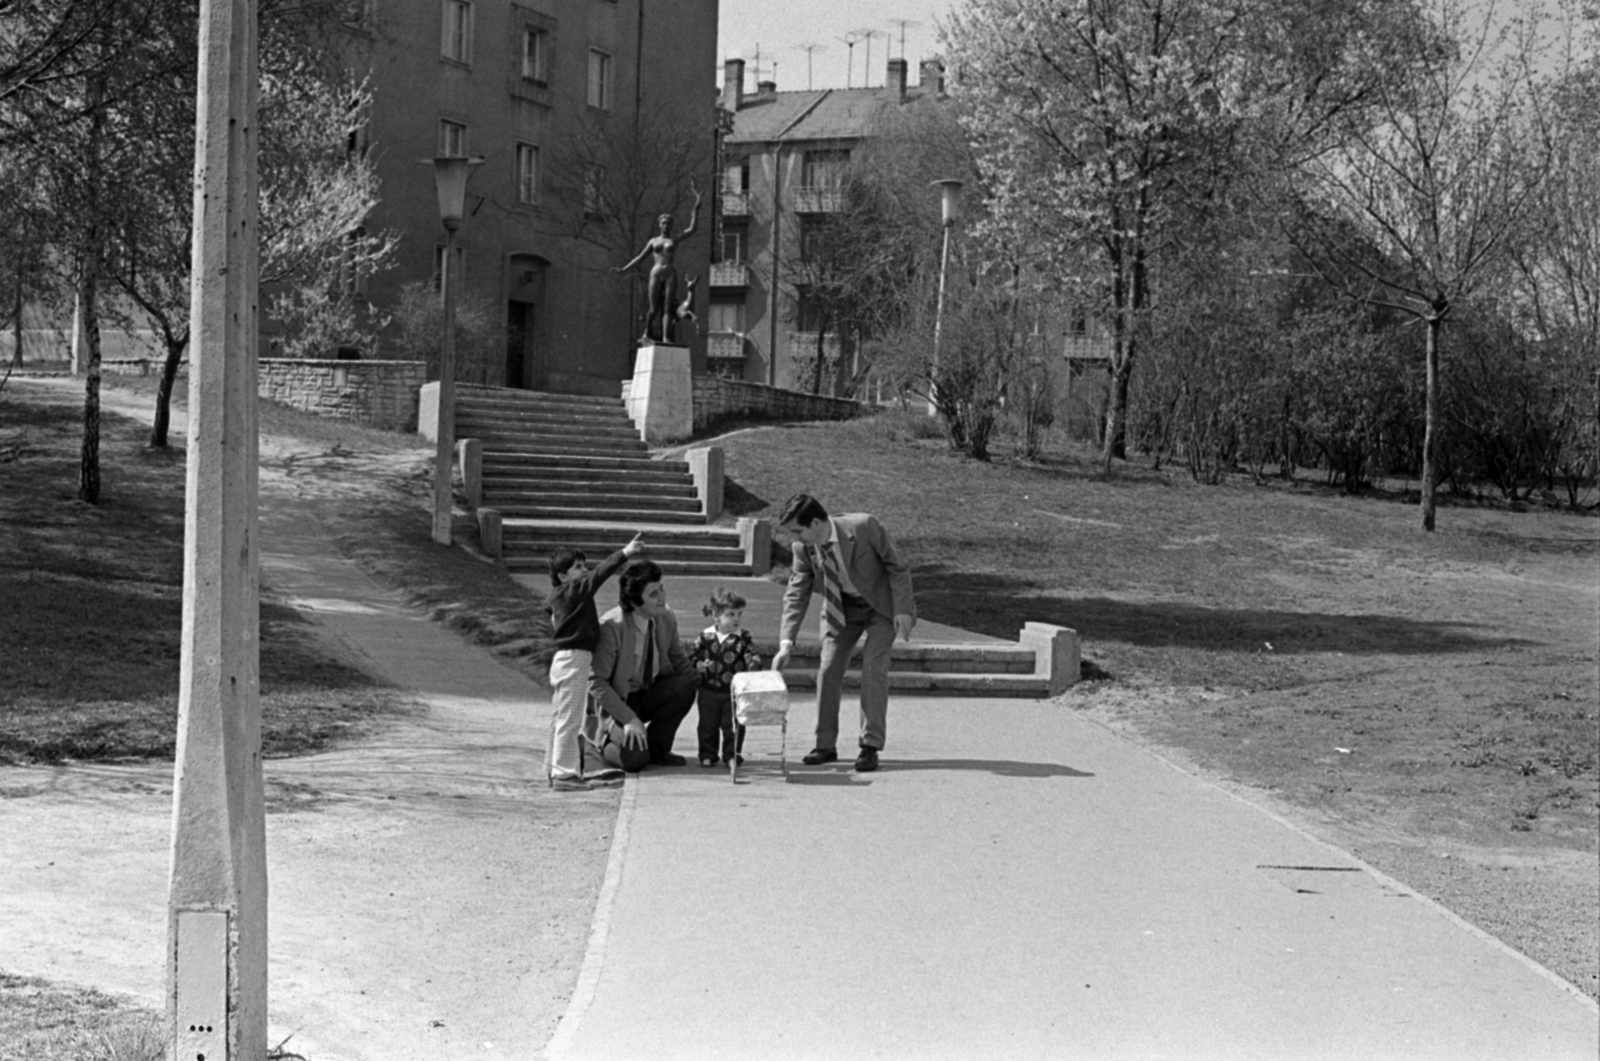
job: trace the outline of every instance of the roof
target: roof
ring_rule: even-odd
[[[897,105],[895,90],[882,87],[781,92],[744,97],[734,119],[733,131],[726,140],[730,144],[752,144],[783,140],[856,139],[873,133],[879,114]],[[918,86],[908,86],[902,106],[935,94]]]

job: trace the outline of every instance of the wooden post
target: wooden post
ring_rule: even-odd
[[[257,61],[255,0],[201,0],[191,307],[194,340],[190,378],[183,625],[168,919],[167,986],[171,1057],[263,1061],[267,1053],[267,889],[258,678],[257,412]]]

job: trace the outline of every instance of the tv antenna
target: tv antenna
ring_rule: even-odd
[[[812,43],[804,43],[793,46],[795,49],[805,51],[807,55],[807,89],[812,90],[812,59],[814,52],[826,52],[826,47],[820,44]]]
[[[874,37],[887,36],[883,31],[869,28],[852,31],[859,39],[864,40],[867,46],[864,61],[864,87],[870,87],[870,68],[871,42]]]
[[[909,27],[918,27],[922,24],[918,20],[904,19],[890,19],[889,23],[898,29],[899,33],[901,53],[901,58],[905,59],[906,54],[905,45],[906,29]]]
[[[834,38],[847,46],[847,88],[853,87],[852,81],[853,69],[853,48],[858,42],[857,33],[853,31],[848,33],[843,37]]]

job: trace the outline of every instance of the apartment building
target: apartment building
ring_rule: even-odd
[[[783,274],[796,253],[803,253],[806,229],[840,208],[840,182],[853,150],[874,135],[887,110],[943,95],[943,69],[938,58],[922,61],[918,85],[908,84],[905,59],[889,59],[886,85],[869,88],[778,92],[774,81],[759,82],[753,95],[745,92],[745,63],[739,59],[726,60],[721,98],[726,132],[721,149],[723,170],[716,259],[710,274],[710,299],[706,316],[708,372],[786,388],[809,389],[809,380],[797,379],[797,367],[818,349],[817,329],[804,296]],[[828,358],[850,357],[837,335],[823,336]]]
[[[702,186],[709,189],[715,109],[717,0],[368,0],[353,36],[352,65],[369,73],[375,96],[364,139],[381,179],[381,203],[368,218],[368,227],[400,234],[398,267],[359,283],[378,312],[392,311],[409,281],[436,282],[442,268],[458,268],[465,296],[489,300],[504,331],[504,353],[483,366],[484,383],[555,392],[617,395],[620,380],[629,375],[642,319],[642,284],[611,272],[639,250],[599,245],[576,234],[574,197],[585,195],[590,177],[573,177],[573,139],[600,137],[637,165],[637,154],[624,149],[644,134],[641,124],[669,121],[705,136],[706,174]],[[467,214],[457,238],[456,261],[447,266],[430,159],[441,154],[482,158],[468,185]],[[683,276],[706,274],[711,253],[709,196],[699,235],[679,248],[678,267]],[[704,337],[688,335],[695,365],[704,367]]]

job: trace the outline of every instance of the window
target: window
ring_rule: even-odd
[[[743,228],[725,227],[722,234],[721,261],[732,263],[741,263],[747,261],[747,231]]]
[[[539,148],[535,145],[519,142],[516,146],[516,166],[515,181],[517,192],[517,202],[524,204],[532,204],[537,202],[539,169]]]
[[[826,257],[827,246],[825,222],[821,219],[805,218],[802,222],[800,234],[801,262],[820,262]]]
[[[439,153],[443,156],[452,157],[467,157],[467,125],[443,118],[440,123]]]
[[[748,193],[750,185],[750,164],[748,158],[729,161],[724,171],[722,191],[726,194],[735,195]]]
[[[604,217],[606,168],[599,164],[590,164],[585,171],[583,201],[583,207],[585,215],[592,218]]]
[[[809,291],[803,289],[799,294],[799,303],[796,315],[799,331],[806,333],[815,333],[826,330],[826,308],[822,301]]]
[[[523,33],[520,72],[522,78],[542,83],[548,81],[547,68],[547,61],[549,38],[548,30],[538,27],[524,26]]]
[[[346,239],[346,244],[341,254],[339,277],[340,287],[345,294],[363,297],[367,294],[367,271],[361,267],[360,254],[367,235],[365,227],[358,227],[350,232]]]
[[[802,165],[801,186],[810,189],[837,188],[841,186],[849,158],[849,150],[820,150],[806,152]]]
[[[612,104],[611,95],[612,57],[607,53],[600,50],[591,48],[589,54],[587,102],[589,106],[604,110],[610,110]]]
[[[464,64],[470,63],[471,58],[473,11],[469,0],[444,0],[441,53],[444,58]]]
[[[743,334],[744,328],[745,305],[743,301],[713,301],[709,304],[707,330],[710,332]]]

